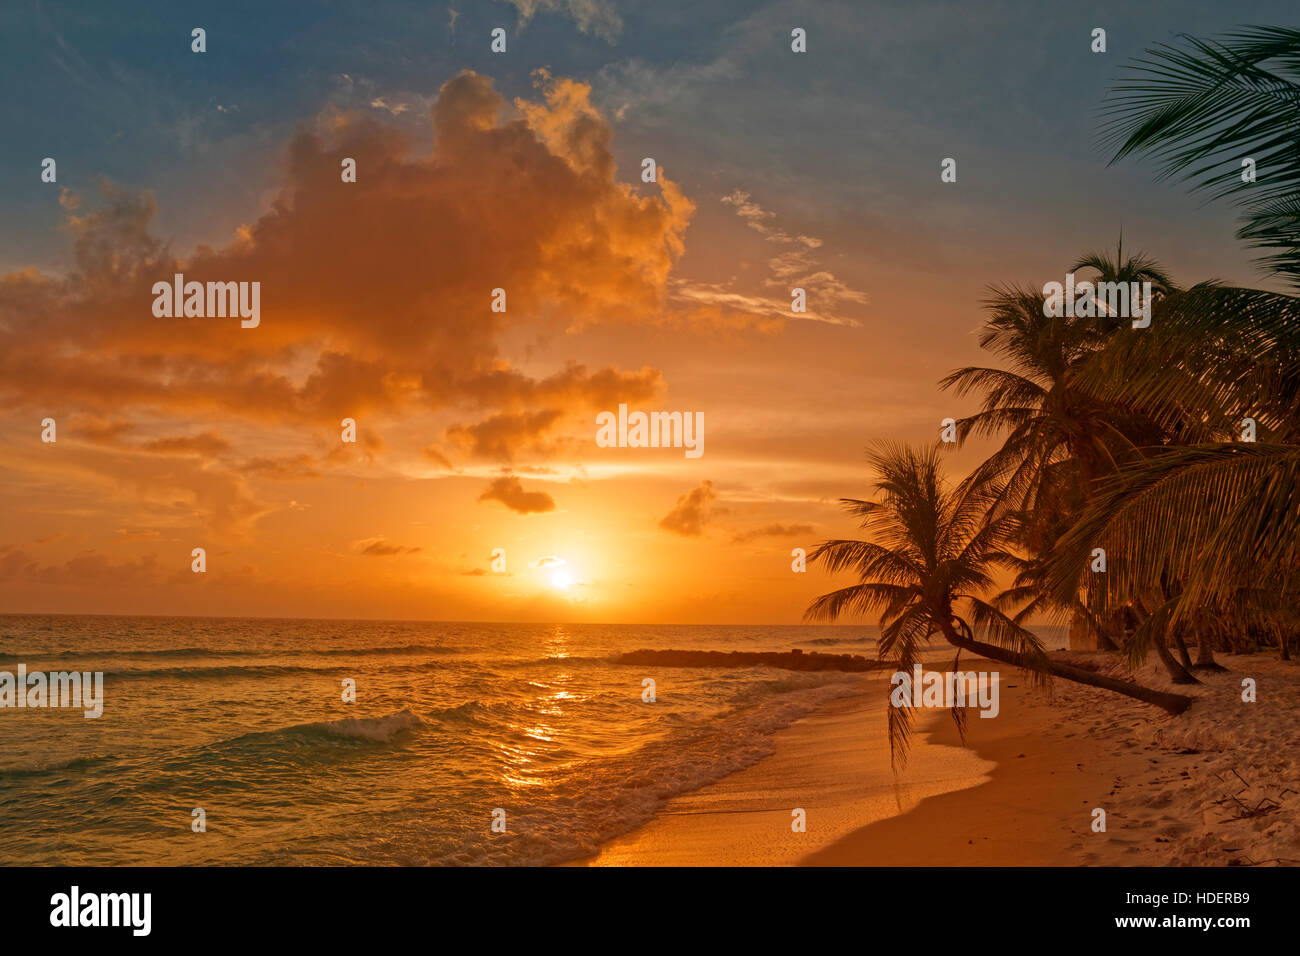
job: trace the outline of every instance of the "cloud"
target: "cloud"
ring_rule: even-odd
[[[421,453],[425,458],[447,471],[452,472],[456,471],[455,467],[439,448],[434,445],[428,445],[422,449]]]
[[[678,498],[674,507],[659,523],[659,527],[683,536],[699,536],[713,515],[713,506],[717,496],[712,481],[704,480],[699,486]]]
[[[146,540],[155,540],[161,538],[161,533],[155,529],[136,529],[118,528],[113,533],[116,539],[125,541]]]
[[[370,103],[371,108],[382,110],[396,117],[409,109],[409,105],[405,103],[388,103],[384,97],[375,97]]]
[[[802,524],[789,524],[772,523],[767,525],[737,533],[732,538],[732,543],[745,543],[763,537],[792,537],[812,534],[815,530],[812,525]]]
[[[74,437],[83,438],[94,443],[105,444],[115,444],[124,436],[135,429],[134,423],[120,419],[108,420],[95,415],[77,415],[72,419],[70,432]]]
[[[316,477],[321,474],[318,461],[312,456],[304,453],[291,456],[271,457],[258,457],[244,461],[240,469],[246,473],[273,480],[299,480]]]
[[[525,492],[517,476],[510,475],[494,479],[483,493],[479,496],[478,501],[499,501],[513,511],[522,514],[549,512],[555,509],[555,503],[549,494],[542,492]]]
[[[407,547],[391,544],[382,535],[353,542],[352,547],[357,553],[366,556],[379,557],[417,553],[422,549],[418,547]]]
[[[792,316],[842,324],[859,325],[855,320],[843,318],[836,313],[845,306],[865,305],[870,301],[865,293],[854,289],[820,266],[813,252],[823,245],[822,239],[802,234],[791,234],[773,223],[776,214],[765,209],[752,200],[750,194],[738,188],[721,198],[722,202],[735,208],[737,216],[767,241],[784,247],[768,260],[769,277],[763,282],[768,288],[781,289],[786,298],[781,302],[789,312],[788,292],[797,286],[807,292],[809,312]]]
[[[205,431],[196,435],[167,437],[146,442],[140,446],[143,450],[163,454],[182,454],[215,457],[230,448],[229,442],[217,433],[210,431]]]
[[[736,189],[721,198],[722,203],[734,206],[737,214],[749,227],[764,237],[767,241],[788,244],[796,244],[808,249],[815,249],[823,244],[822,240],[804,235],[793,236],[777,227],[768,224],[775,217],[775,213],[764,209],[750,199],[750,195],[742,190]]]
[[[861,306],[869,303],[866,294],[849,286],[819,264],[815,251],[823,247],[823,239],[803,234],[792,234],[775,223],[776,214],[755,202],[747,191],[736,189],[721,197],[721,203],[732,207],[747,227],[778,247],[767,261],[768,275],[762,282],[764,288],[774,290],[772,295],[737,290],[733,281],[722,283],[675,278],[669,279],[670,297],[693,325],[727,328],[751,328],[760,332],[779,331],[787,320],[810,321],[857,328],[862,322],[842,313],[846,307]],[[796,287],[805,290],[807,312],[796,313],[791,310],[791,293]]]
[[[0,548],[0,581],[7,585],[41,585],[76,588],[86,588],[101,584],[108,584],[116,588],[138,583],[156,585],[163,582],[163,573],[154,554],[132,560],[117,562],[97,551],[84,551],[61,563],[42,566],[20,549]],[[184,566],[188,574],[188,555]],[[172,577],[178,579],[180,572],[176,572]]]
[[[466,70],[443,85],[431,111],[433,153],[417,153],[404,133],[365,113],[328,112],[293,138],[285,152],[284,184],[267,211],[224,246],[178,255],[152,232],[158,209],[152,196],[101,181],[98,207],[87,209],[80,195],[63,193],[64,228],[72,239],[74,267],[67,276],[51,276],[29,267],[0,277],[0,398],[12,406],[72,406],[85,414],[129,418],[146,410],[190,423],[202,417],[299,424],[371,413],[395,415],[467,404],[498,413],[603,401],[613,390],[657,390],[660,373],[568,365],[548,377],[534,378],[509,365],[497,342],[504,332],[562,318],[571,325],[651,320],[660,314],[694,206],[662,175],[656,193],[616,180],[610,126],[590,102],[589,86],[539,73],[540,101],[505,101],[485,77]],[[261,323],[255,330],[221,318],[155,318],[152,285],[179,272],[196,281],[258,281],[262,291]],[[340,159],[356,159],[358,182],[340,182]],[[508,312],[490,311],[493,288],[508,290]]]
[[[511,459],[513,449],[526,442],[535,443],[561,416],[560,409],[545,409],[534,413],[499,413],[477,424],[468,426],[454,425],[447,429],[446,437],[467,447],[472,457],[491,459],[508,463]]]
[[[326,110],[284,145],[281,185],[264,212],[227,240],[182,253],[157,236],[158,207],[153,196],[102,179],[97,196],[60,193],[62,225],[72,247],[67,274],[50,274],[30,265],[0,276],[0,402],[16,417],[68,408],[68,437],[112,448],[120,455],[62,455],[59,467],[100,488],[138,488],[138,514],[116,519],[175,526],[191,514],[212,528],[243,531],[270,510],[250,482],[315,478],[334,470],[378,469],[385,450],[378,432],[448,434],[447,447],[427,446],[423,458],[453,472],[455,448],[472,458],[511,464],[525,451],[544,456],[563,448],[554,434],[566,417],[657,397],[665,388],[661,371],[565,362],[558,368],[517,368],[503,351],[563,327],[661,321],[694,206],[669,178],[651,187],[617,180],[612,131],[582,83],[537,72],[535,98],[506,101],[486,77],[467,70],[444,82],[426,115],[433,132],[433,149],[417,149],[407,132],[388,123],[393,103],[420,103],[419,95],[381,96],[368,87],[353,111]],[[262,320],[253,330],[230,318],[159,318],[152,315],[153,285],[180,272],[190,281],[259,282]],[[313,446],[324,424],[366,416],[357,445]],[[498,499],[525,513],[555,507],[549,496],[502,490]],[[586,29],[612,27],[597,4],[564,7]],[[356,159],[357,182],[341,182],[340,161]],[[494,288],[507,289],[507,312],[490,311]],[[164,468],[137,460],[145,453],[169,458]],[[302,447],[286,447],[281,438],[297,434]],[[47,465],[34,460],[24,466],[38,476]],[[240,460],[224,460],[236,441],[237,435]],[[408,462],[421,451],[402,447]],[[531,4],[523,15],[550,8]]]
[[[813,310],[803,313],[792,313],[790,297],[777,298],[740,293],[726,284],[670,279],[673,299],[693,307],[688,313],[693,324],[735,328],[749,328],[761,332],[778,332],[789,318],[845,326],[860,326],[859,321],[824,314]]]
[[[623,22],[611,0],[507,0],[519,10],[519,26],[524,27],[538,11],[565,14],[574,20],[580,31],[584,33],[593,33],[612,44],[622,31]]]

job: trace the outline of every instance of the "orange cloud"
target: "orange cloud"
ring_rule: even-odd
[[[712,517],[714,503],[717,497],[712,481],[704,480],[699,486],[678,498],[674,508],[658,523],[661,528],[683,536],[699,536]]]
[[[812,534],[815,530],[812,525],[804,524],[789,524],[772,523],[767,525],[737,533],[732,538],[732,543],[746,543],[762,537],[792,537]]]
[[[358,553],[365,556],[378,557],[417,553],[421,548],[395,545],[390,543],[382,536],[374,537],[353,542],[352,548]]]
[[[479,497],[479,502],[497,500],[519,514],[540,513],[554,510],[556,504],[549,494],[542,492],[526,492],[518,478],[512,475],[495,478]]]
[[[642,396],[659,388],[659,372],[567,366],[550,378],[534,379],[510,367],[500,354],[497,339],[508,328],[563,319],[568,325],[653,319],[662,309],[668,279],[694,208],[673,183],[662,177],[655,195],[616,180],[609,125],[591,104],[587,85],[541,75],[544,103],[515,101],[513,118],[489,79],[467,70],[444,84],[432,109],[434,151],[419,155],[401,133],[367,116],[335,113],[294,137],[286,152],[284,185],[268,211],[223,248],[201,247],[188,257],[177,256],[151,232],[157,211],[153,198],[104,181],[99,209],[87,210],[71,192],[64,195],[65,226],[74,243],[75,271],[62,278],[28,268],[0,277],[0,394],[9,404],[95,413],[146,409],[192,420],[202,415],[291,423],[462,404],[509,412],[550,402],[607,403],[611,394]],[[180,272],[188,281],[261,283],[261,323],[252,330],[229,318],[156,318],[151,286]],[[357,183],[342,183],[339,163],[346,157],[357,160]],[[507,312],[490,311],[492,289],[507,292]]]
[[[517,414],[503,413],[495,415],[477,424],[469,426],[456,425],[449,428],[446,433],[447,437],[467,447],[473,457],[491,459],[509,463],[511,459],[512,449],[525,442],[536,442],[561,416],[560,409],[546,409],[538,412]]]
[[[209,430],[193,436],[173,436],[145,442],[140,446],[144,450],[162,454],[194,454],[203,456],[214,457],[229,449],[229,442],[219,435]]]

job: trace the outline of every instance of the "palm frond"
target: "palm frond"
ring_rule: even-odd
[[[1279,211],[1300,189],[1300,30],[1280,27],[1251,27],[1211,41],[1182,35],[1182,45],[1158,44],[1129,66],[1103,105],[1103,144],[1113,152],[1112,163],[1132,154],[1146,153],[1158,161],[1161,179],[1178,178],[1216,198],[1231,197],[1244,211],[1240,236],[1262,247],[1277,250],[1265,260],[1270,269],[1300,283],[1300,229]],[[1251,158],[1260,172],[1255,182],[1242,180],[1242,159]]]

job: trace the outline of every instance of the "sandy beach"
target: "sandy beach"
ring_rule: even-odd
[[[1198,674],[1203,684],[1182,690],[1198,700],[1177,718],[1135,701],[1060,680],[1049,690],[1032,687],[1021,675],[1005,674],[998,717],[984,720],[972,713],[965,748],[947,712],[926,713],[917,728],[908,765],[896,780],[889,769],[882,677],[865,678],[861,695],[836,702],[777,734],[773,755],[702,790],[673,799],[654,820],[574,865],[810,865],[819,866],[978,865],[1283,865],[1300,863],[1300,665],[1261,654],[1220,658],[1228,671]],[[1073,653],[1068,658],[1119,672],[1119,664],[1100,655]],[[1154,664],[1137,675],[1148,687],[1172,688]],[[1257,702],[1242,701],[1242,678],[1256,680]],[[792,832],[792,809],[806,811],[807,832]],[[1106,811],[1106,832],[1093,832],[1094,809]]]

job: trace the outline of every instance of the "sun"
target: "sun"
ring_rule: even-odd
[[[565,591],[569,590],[573,583],[573,576],[566,570],[562,568],[556,570],[551,574],[550,581],[551,586],[558,590]]]

